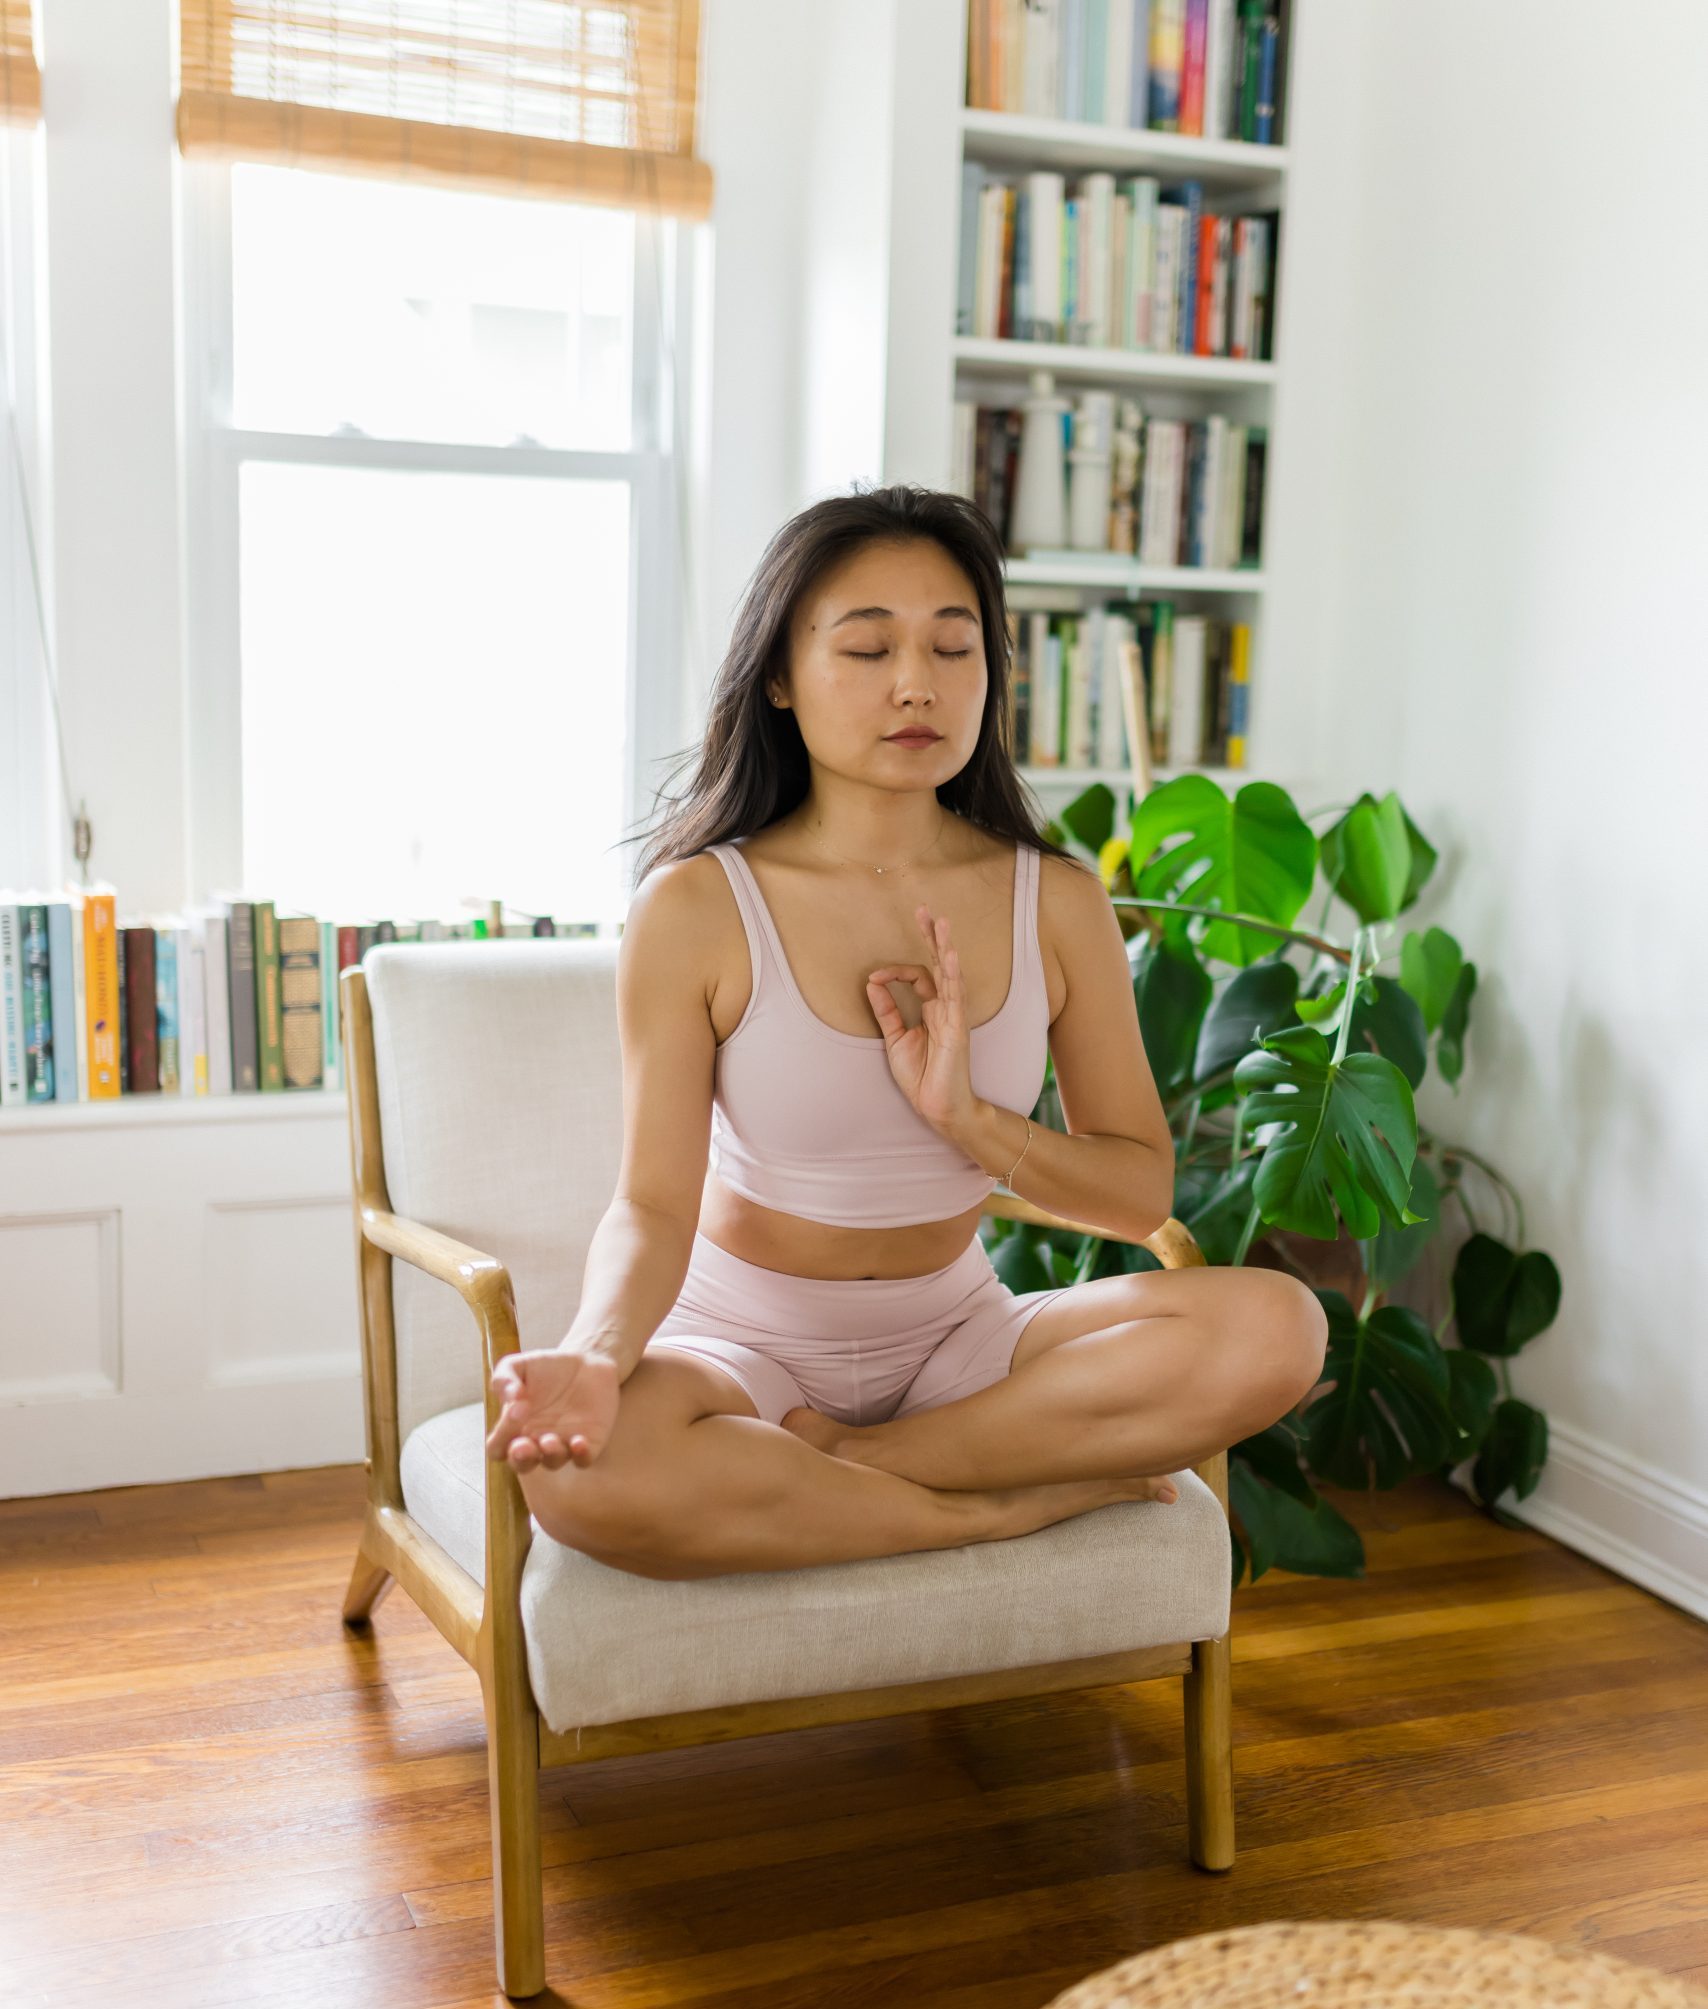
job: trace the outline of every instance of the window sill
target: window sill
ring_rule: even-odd
[[[298,1119],[345,1121],[346,1098],[342,1089],[235,1093],[216,1096],[185,1096],[175,1092],[122,1095],[114,1099],[10,1106],[0,1110],[0,1135],[108,1128],[151,1127],[170,1124],[263,1122]]]

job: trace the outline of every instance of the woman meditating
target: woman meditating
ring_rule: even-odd
[[[1113,1501],[1178,1497],[1169,1475],[1277,1421],[1320,1379],[1327,1317],[1303,1282],[1261,1267],[1155,1270],[1016,1294],[997,1277],[977,1227],[996,1180],[1043,1209],[1139,1242],[1170,1216],[1176,1167],[1172,1139],[1144,1051],[1123,935],[1100,877],[1036,833],[1003,731],[1010,673],[1001,547],[984,513],[961,496],[902,486],[822,500],[787,522],[769,544],[740,608],[690,783],[653,834],[618,949],[624,1139],[615,1195],[592,1238],[578,1313],[560,1345],[506,1356],[493,1376],[503,1406],[486,1451],[514,1468],[538,1526],[600,1562],[659,1579],[778,1569],[1012,1537]],[[1051,1056],[1067,1133],[1031,1122]]]

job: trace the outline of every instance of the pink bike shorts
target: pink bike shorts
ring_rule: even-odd
[[[963,1397],[1006,1376],[1017,1340],[1033,1314],[1072,1286],[1013,1293],[1001,1280],[976,1233],[960,1256],[933,1272],[901,1278],[823,1279],[797,1276],[750,1263],[696,1232],[683,1289],[646,1351],[681,1350],[721,1368],[750,1396],[761,1419],[779,1424],[787,1410],[804,1405],[853,1426],[884,1421]]]

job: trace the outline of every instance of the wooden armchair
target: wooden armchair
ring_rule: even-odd
[[[606,1567],[536,1530],[514,1471],[484,1456],[497,1413],[489,1378],[500,1357],[569,1328],[590,1237],[614,1187],[622,1126],[613,940],[383,945],[340,979],[364,1362],[368,1505],[342,1618],[362,1624],[395,1580],[480,1677],[488,1743],[498,1984],[511,1997],[545,1986],[538,1791],[542,1768],[814,1725],[1113,1683],[1183,1676],[1189,1856],[1205,1870],[1233,1863],[1226,1452],[1177,1475],[1178,1501],[1118,1503],[1015,1539],[796,1570],[665,1582]],[[1186,1229],[1171,1219],[1147,1245],[1170,1268],[1204,1261]],[[992,1216],[1074,1227],[1003,1191],[985,1203]],[[691,1616],[694,1653],[675,1646]]]

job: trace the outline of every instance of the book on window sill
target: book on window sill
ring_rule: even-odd
[[[485,939],[490,921],[333,921],[288,908],[247,890],[222,891],[180,913],[118,914],[116,887],[101,881],[49,891],[0,889],[0,1109],[145,1096],[180,1098],[308,1092],[341,1087],[339,977],[377,943]],[[559,922],[541,914],[501,925],[504,939],[597,937],[598,922]]]

